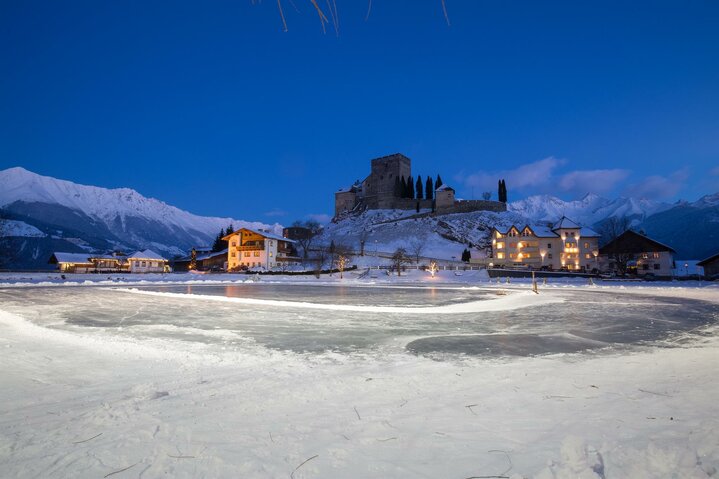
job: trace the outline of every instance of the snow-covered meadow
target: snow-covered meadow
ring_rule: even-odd
[[[55,274],[4,274],[0,276],[0,466],[3,477],[213,477],[366,478],[408,477],[445,478],[494,477],[536,478],[717,477],[719,465],[719,386],[717,382],[719,290],[716,283],[588,283],[584,280],[553,280],[534,295],[526,281],[491,283],[483,272],[442,272],[434,279],[419,271],[400,277],[265,277],[243,275],[69,276],[64,280]]]

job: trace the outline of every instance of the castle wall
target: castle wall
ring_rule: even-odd
[[[484,211],[503,212],[507,210],[506,203],[497,201],[481,200],[463,200],[455,202],[452,206],[445,208],[437,208],[437,213],[443,214],[460,213],[465,213],[475,211]]]

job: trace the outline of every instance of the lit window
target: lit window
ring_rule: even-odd
[[[584,244],[584,248],[587,249],[589,249],[589,247],[590,249],[589,242],[585,242]]]
[[[587,253],[585,255],[586,260],[587,259],[591,259],[591,254]]]
[[[497,253],[497,258],[500,259],[504,259],[505,257],[505,253],[501,252]]]
[[[235,257],[235,252],[231,252],[231,257]]]
[[[260,252],[259,251],[255,251],[254,254],[255,257],[259,257],[260,256]]]
[[[659,259],[660,257],[660,253],[658,252],[654,252],[653,255],[652,255],[654,259]]]
[[[236,241],[232,241],[231,245],[232,247],[236,247]]]
[[[503,249],[504,247],[504,243],[502,242],[497,242],[496,247],[498,249]]]
[[[642,258],[644,259],[648,259],[649,257],[648,253],[642,253]]]

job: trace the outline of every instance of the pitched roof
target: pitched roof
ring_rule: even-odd
[[[627,230],[616,238],[600,248],[600,254],[605,254],[626,253],[635,254],[645,252],[656,252],[669,251],[676,254],[676,251],[671,247],[631,230]]]
[[[553,238],[559,237],[552,229],[547,226],[539,225],[527,225],[534,233],[536,237]]]
[[[240,230],[245,230],[266,238],[271,239],[288,242],[289,243],[296,243],[296,241],[269,232],[251,229],[249,228],[240,228],[234,232],[227,235],[222,238],[224,240],[229,240],[231,236],[236,235]]]
[[[74,263],[91,264],[90,255],[86,253],[74,253],[58,252],[54,252],[50,258],[48,262],[49,264],[64,263]]]
[[[571,220],[565,216],[561,216],[563,217],[552,227],[553,230],[565,228],[569,228],[576,229],[581,228],[577,223]]]
[[[586,227],[581,227],[580,232],[580,237],[600,237],[601,235],[595,231],[590,228]]]
[[[147,249],[143,251],[138,251],[128,256],[128,259],[163,260],[167,260],[157,253],[151,250]]]
[[[453,188],[446,184],[442,184],[439,188],[436,188],[436,191],[445,191],[450,190],[454,192],[455,191]]]
[[[714,261],[719,260],[719,253],[718,253],[714,255],[698,262],[697,263],[698,266],[704,266]]]

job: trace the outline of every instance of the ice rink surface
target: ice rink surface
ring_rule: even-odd
[[[383,284],[298,282],[177,284],[165,281],[119,284],[92,282],[77,287],[31,285],[0,288],[0,469],[9,477],[229,477],[354,478],[487,476],[521,478],[717,477],[719,442],[716,367],[719,362],[719,289],[712,287],[636,287],[629,285],[594,287],[572,283],[543,287],[537,296],[525,284],[499,285],[447,277],[432,284],[417,278]]]

